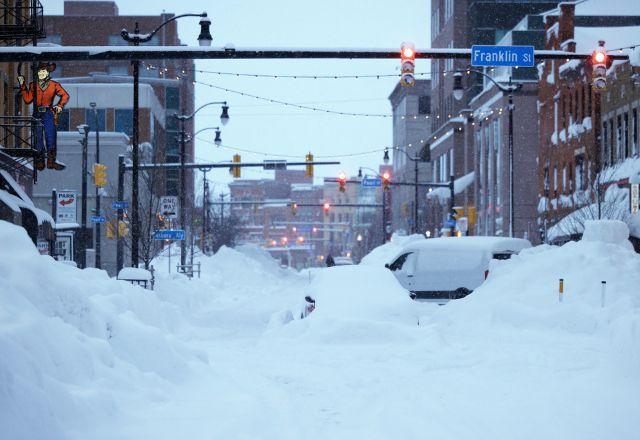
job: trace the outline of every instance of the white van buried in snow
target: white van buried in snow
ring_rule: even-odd
[[[413,299],[438,300],[438,301],[462,298],[481,285],[488,275],[490,260],[495,259],[508,259],[525,248],[531,247],[531,243],[524,239],[501,237],[477,237],[447,237],[416,241],[406,245],[386,267],[391,270],[402,286],[410,292]]]

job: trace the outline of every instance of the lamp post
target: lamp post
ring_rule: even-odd
[[[101,226],[100,222],[95,222],[95,267],[99,269],[101,268]],[[93,111],[95,123],[96,137],[96,142],[95,163],[100,163],[100,159],[99,124],[97,106],[95,102],[91,102],[90,105]],[[96,193],[95,194],[96,199],[95,208],[96,217],[101,215],[101,204],[100,187],[96,186],[95,189]]]
[[[208,225],[208,221],[209,209],[208,205],[209,201],[209,187],[207,177],[207,172],[211,171],[211,168],[200,168],[200,170],[203,174],[203,201],[202,224],[202,252],[207,255],[206,241]]]
[[[221,101],[217,102],[210,102],[202,105],[189,115],[183,114],[173,114],[173,117],[177,119],[180,125],[179,139],[180,149],[180,207],[180,211],[179,215],[180,219],[180,227],[186,230],[186,211],[185,207],[186,201],[186,173],[184,168],[186,157],[186,144],[188,140],[186,135],[186,131],[185,127],[186,121],[193,119],[200,110],[211,105],[221,105],[221,110],[220,121],[222,125],[226,125],[229,121],[228,106],[226,101]],[[181,266],[184,266],[186,262],[186,240],[181,240]],[[221,143],[219,127],[216,127],[216,139],[214,142],[218,141]]]
[[[513,93],[522,87],[521,83],[513,83],[510,75],[507,86],[498,82],[489,75],[481,70],[468,68],[467,73],[472,71],[481,75],[488,79],[501,91],[508,96],[508,108],[509,112],[508,121],[508,150],[509,172],[509,236],[514,237],[514,222],[515,218],[514,209],[514,176],[513,153],[513,112],[515,108],[513,101]],[[453,94],[455,99],[459,101],[464,97],[464,89],[462,83],[462,72],[459,70],[454,73],[454,83]]]
[[[87,235],[86,233],[87,229],[87,182],[88,168],[87,170],[88,142],[89,126],[85,124],[77,125],[77,130],[84,137],[79,141],[82,146],[82,160],[81,195],[81,221],[79,247],[80,254],[79,257],[80,267],[84,269],[86,265]]]
[[[139,233],[140,233],[138,200],[139,180],[138,170],[139,160],[139,154],[138,150],[139,140],[139,60],[132,60],[133,72],[133,119],[132,152],[132,178],[131,213],[132,237],[131,258],[133,267],[138,267],[139,251]],[[173,17],[163,23],[153,31],[149,33],[141,34],[139,28],[139,22],[135,22],[134,32],[130,32],[125,29],[121,30],[121,36],[126,42],[133,43],[134,46],[138,46],[142,43],[150,41],[159,30],[169,23],[183,17],[201,17],[200,23],[201,31],[198,39],[200,46],[210,46],[212,39],[210,32],[211,21],[205,12],[201,14],[184,14]]]
[[[394,148],[394,150],[404,153],[408,159],[414,163],[414,183],[416,184],[414,187],[414,201],[413,220],[412,233],[418,233],[418,202],[419,198],[418,189],[418,172],[419,174],[418,162],[423,160],[420,156],[413,156],[409,155],[406,151],[399,148]],[[386,148],[384,152],[383,160],[385,164],[388,164],[390,159],[389,157],[388,148]]]

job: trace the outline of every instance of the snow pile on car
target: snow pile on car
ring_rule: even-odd
[[[392,258],[396,256],[407,244],[418,241],[427,239],[421,234],[415,234],[406,236],[394,234],[389,242],[375,248],[361,260],[361,265],[383,266],[388,263],[390,263]]]
[[[390,271],[372,266],[353,265],[328,268],[317,272],[313,280],[306,291],[315,301],[315,310],[305,319],[292,322],[285,330],[285,334],[303,337],[321,342],[352,343],[373,341],[378,342],[397,337],[392,333],[399,327],[403,338],[406,331],[403,327],[416,328],[418,323],[415,303],[410,299],[407,291],[400,286]]]

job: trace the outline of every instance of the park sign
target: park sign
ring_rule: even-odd
[[[471,65],[475,67],[534,67],[534,46],[511,46],[477,45],[473,45],[471,51]]]
[[[74,191],[60,191],[56,193],[56,223],[76,223],[77,221],[76,215],[77,197],[77,193]]]

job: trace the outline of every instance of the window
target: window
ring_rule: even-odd
[[[638,154],[638,140],[639,132],[638,134],[639,129],[638,124],[638,109],[634,107],[632,114],[632,149],[631,154],[634,156]]]
[[[553,185],[553,187],[554,192],[556,192],[558,189],[558,170],[557,165],[554,165]]]
[[[431,105],[431,101],[430,96],[422,96],[420,97],[419,98],[418,113],[422,115],[426,115],[430,114]]]
[[[624,156],[622,157],[626,158],[630,156],[629,145],[629,117],[628,112],[625,112],[623,116],[623,141],[624,153],[623,151]]]
[[[391,263],[388,267],[391,271],[396,271],[402,269],[402,268],[406,261],[408,256],[412,254],[413,253],[407,253],[398,257],[395,261]]]
[[[562,174],[562,191],[563,193],[567,193],[568,184],[567,179],[568,175],[567,170],[567,166],[565,165],[563,165]]]
[[[575,157],[575,188],[578,190],[584,190],[584,156],[580,155]]]
[[[449,161],[449,177],[454,175],[454,151],[452,148],[449,153],[450,154]],[[446,179],[447,182],[450,179]]]
[[[165,94],[165,108],[173,110],[178,110],[180,107],[180,89],[176,87],[167,87]]]
[[[132,136],[133,132],[133,109],[115,109],[115,126],[114,131],[118,132],[122,132],[128,135],[128,136]]]
[[[613,161],[619,160],[622,156],[622,146],[623,148],[622,139],[622,116],[618,114],[617,119],[617,126],[616,147],[616,155],[614,159],[616,159]]]
[[[605,165],[607,161],[607,157],[609,156],[608,152],[610,147],[608,137],[609,139],[608,126],[606,120],[603,124],[603,143],[602,147]]]
[[[544,169],[544,188],[547,192],[548,191],[550,186],[549,169],[548,164]]]
[[[85,109],[85,123],[89,126],[89,130],[95,132],[96,130],[96,116],[93,109]],[[97,109],[98,127],[99,131],[106,131],[106,113],[105,109]]]
[[[609,122],[610,145],[609,152],[609,158],[608,156],[609,163],[613,163],[614,159],[614,121],[612,118]]]
[[[500,120],[496,119],[493,123],[494,129],[494,146],[496,162],[496,186],[495,190],[496,194],[496,206],[501,206],[502,179],[502,150],[500,134]]]
[[[111,75],[118,75],[123,76],[128,75],[129,71],[128,70],[128,65],[126,64],[110,64],[107,69],[108,74]]]

